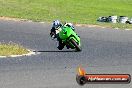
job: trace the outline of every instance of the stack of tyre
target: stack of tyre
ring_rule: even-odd
[[[132,17],[129,21],[129,18],[125,16],[120,16],[119,19],[120,24],[121,23],[125,23],[132,24]]]
[[[99,17],[97,21],[102,22],[106,22],[115,23],[119,22],[120,23],[125,23],[132,24],[132,17],[129,21],[129,18],[125,16],[121,16],[120,15],[119,20],[117,16],[110,16],[106,17]]]
[[[113,23],[117,23],[117,16],[110,16],[108,17],[109,21],[109,22]]]
[[[116,23],[117,21],[117,16],[112,16],[106,17],[102,16],[104,17],[99,17],[97,21],[102,22],[107,22]]]

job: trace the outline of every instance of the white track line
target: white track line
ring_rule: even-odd
[[[126,29],[124,30],[128,31],[132,30],[132,29]]]
[[[11,57],[15,57],[28,56],[40,54],[40,52],[38,53],[34,52],[30,50],[29,51],[28,49],[29,53],[20,55],[16,55],[4,56],[0,56],[0,58],[4,58]]]

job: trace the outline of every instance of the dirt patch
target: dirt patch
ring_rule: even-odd
[[[86,27],[93,27],[102,28],[106,28],[98,25],[86,24],[75,24],[75,26]]]
[[[27,19],[23,19],[10,17],[1,16],[0,19],[1,20],[6,20],[19,21],[30,21]]]
[[[34,22],[32,20],[24,19],[17,18],[9,17],[2,16],[1,15],[0,20],[6,20],[17,21],[21,21]],[[93,27],[106,28],[98,25],[86,24],[75,24],[73,25],[80,27],[78,26],[83,27]],[[44,22],[38,22],[41,23],[46,23]],[[46,22],[49,23],[51,22]]]

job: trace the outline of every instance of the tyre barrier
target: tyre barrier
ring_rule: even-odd
[[[114,23],[118,22],[117,21],[117,16],[110,16],[108,17],[109,21],[109,22]]]
[[[109,17],[102,16],[104,17],[99,17],[97,20],[97,21],[102,22],[116,23],[118,22],[119,23],[123,23],[124,24],[125,23],[132,24],[132,17],[129,21],[129,18],[125,16],[118,16],[120,17],[114,16],[107,16]]]
[[[128,21],[128,17],[124,16],[120,16],[119,18],[119,22],[122,23],[126,23]]]

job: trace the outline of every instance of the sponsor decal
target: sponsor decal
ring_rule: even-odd
[[[84,69],[83,69],[79,67],[78,69],[78,73],[76,77],[76,80],[79,85],[83,85],[87,83],[88,84],[93,83],[98,84],[102,83],[101,84],[103,83],[108,84],[127,84],[131,82],[131,78],[130,74],[87,74]]]

